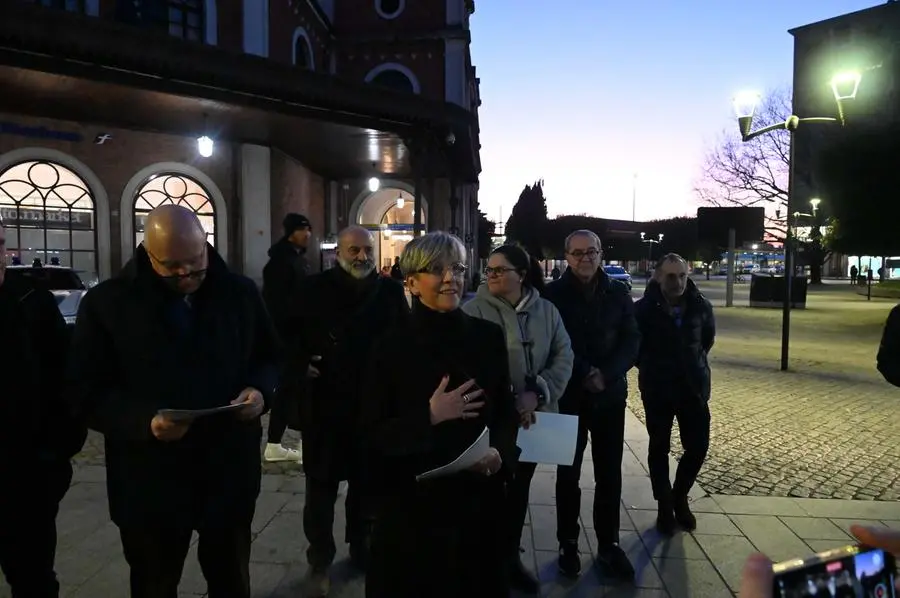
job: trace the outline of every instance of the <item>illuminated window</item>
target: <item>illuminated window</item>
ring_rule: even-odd
[[[5,225],[8,253],[27,265],[39,258],[45,265],[57,262],[62,266],[70,267],[88,275],[81,278],[96,278],[98,270],[96,248],[95,205],[89,186],[78,174],[60,164],[44,160],[20,162],[0,173],[0,215]]]
[[[216,220],[214,206],[206,189],[197,181],[186,175],[175,173],[159,173],[149,178],[134,196],[134,215],[135,247],[143,241],[145,220],[150,211],[162,205],[170,204],[179,205],[189,209],[197,215],[207,235],[208,242],[212,245],[216,246]]]

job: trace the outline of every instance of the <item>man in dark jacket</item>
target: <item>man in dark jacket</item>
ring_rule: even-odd
[[[0,415],[5,426],[0,438],[0,478],[3,488],[0,494],[0,566],[15,598],[26,597],[56,598],[60,593],[54,567],[57,540],[56,519],[59,504],[69,487],[72,475],[71,457],[82,448],[86,430],[73,419],[63,399],[63,384],[68,344],[66,325],[52,294],[38,283],[8,279],[6,271],[6,233],[0,222],[0,329],[3,333],[3,387],[0,393]]]
[[[168,598],[176,594],[193,529],[199,531],[199,558],[211,598],[250,598],[249,564],[252,520],[261,482],[260,417],[277,384],[276,337],[261,298],[252,280],[232,273],[212,247],[195,215],[183,207],[168,205],[156,209],[147,217],[144,241],[118,277],[103,282],[86,294],[80,306],[73,338],[71,399],[92,428],[104,434],[110,514],[120,531],[124,555],[130,567],[131,596],[135,598]],[[220,410],[228,405],[234,408],[206,415],[167,413],[163,410]]]
[[[900,387],[900,305],[894,307],[890,313],[885,325],[882,338],[877,356],[877,369],[891,385]]]
[[[283,334],[291,308],[291,302],[296,299],[299,286],[309,273],[309,265],[305,257],[311,233],[311,224],[305,216],[295,213],[288,213],[283,220],[284,235],[268,250],[269,260],[263,270],[263,284],[262,293],[268,310],[279,333]],[[303,459],[300,451],[282,446],[282,439],[290,421],[299,409],[300,389],[289,383],[290,378],[282,375],[270,412],[267,443],[264,453],[266,461],[273,462],[286,461],[299,462]],[[292,362],[284,362],[281,367],[283,372],[292,368]]]
[[[570,337],[575,359],[572,377],[560,403],[560,413],[579,415],[579,430],[574,463],[571,467],[559,466],[557,476],[557,535],[560,546],[559,567],[565,575],[576,576],[582,571],[578,549],[580,500],[581,494],[579,486],[584,451],[590,434],[595,482],[593,517],[598,543],[598,561],[617,577],[626,580],[634,580],[634,569],[618,544],[622,482],[621,467],[623,452],[627,389],[626,373],[633,367],[638,351],[640,339],[629,290],[623,283],[610,279],[601,267],[602,249],[599,237],[590,230],[578,230],[568,236],[565,249],[568,268],[561,278],[547,285],[546,296],[558,308]]]
[[[300,310],[286,342],[306,358],[307,365],[298,369],[310,375],[308,393],[302,402],[304,467],[306,476],[306,500],[304,508],[304,530],[310,545],[306,553],[310,568],[306,584],[306,596],[326,596],[330,587],[328,572],[336,553],[333,531],[334,510],[340,481],[348,480],[346,537],[353,560],[360,569],[365,567],[370,524],[361,486],[360,448],[357,427],[361,402],[367,398],[362,379],[373,344],[386,331],[406,320],[409,309],[402,285],[392,279],[379,276],[375,269],[372,235],[362,227],[351,227],[338,234],[337,266],[310,278],[297,305]]]
[[[647,430],[650,438],[648,463],[654,496],[658,503],[657,529],[665,535],[673,534],[677,525],[688,531],[696,529],[696,520],[688,505],[688,494],[703,464],[709,447],[710,429],[710,371],[707,357],[715,338],[715,324],[712,306],[688,277],[688,263],[678,254],[668,254],[661,259],[643,297],[636,303],[636,314],[642,337],[642,342],[638,360],[640,391],[645,410]],[[679,424],[680,436],[684,453],[678,465],[674,486],[670,482],[668,465],[673,423],[676,418]]]

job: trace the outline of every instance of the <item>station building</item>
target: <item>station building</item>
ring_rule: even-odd
[[[6,224],[8,249],[24,263],[54,258],[81,271],[86,280],[103,280],[118,271],[141,241],[145,215],[157,205],[176,202],[197,212],[212,242],[233,268],[258,280],[285,213],[297,211],[310,217],[316,242],[309,259],[317,269],[330,265],[336,232],[351,223],[366,226],[375,232],[378,266],[388,264],[412,236],[431,229],[451,230],[465,240],[474,264],[478,222],[479,130],[479,85],[471,60],[469,19],[475,10],[472,0],[9,0],[0,7],[0,214]]]

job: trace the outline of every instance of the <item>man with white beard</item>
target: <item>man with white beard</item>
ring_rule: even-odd
[[[294,351],[307,382],[301,406],[304,431],[302,439],[306,482],[306,500],[304,508],[304,528],[309,544],[307,555],[309,565],[304,596],[325,597],[330,589],[328,572],[336,553],[333,529],[335,504],[340,481],[348,480],[346,538],[354,564],[364,571],[372,517],[365,500],[367,493],[356,429],[360,403],[366,391],[361,386],[372,345],[380,335],[406,318],[409,310],[402,284],[393,279],[379,276],[374,262],[372,234],[363,227],[353,226],[338,233],[337,264],[331,269],[306,279],[293,306],[295,310],[284,339],[289,351]]]

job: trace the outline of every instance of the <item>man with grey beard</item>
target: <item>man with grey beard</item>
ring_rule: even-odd
[[[333,535],[334,509],[340,481],[348,480],[346,538],[354,564],[364,571],[372,516],[367,512],[356,421],[365,390],[361,385],[372,344],[383,333],[408,317],[408,305],[401,282],[378,275],[373,254],[373,236],[365,228],[354,226],[339,232],[337,250],[337,264],[331,269],[309,278],[299,291],[285,341],[289,350],[300,356],[302,374],[307,378],[306,391],[301,403],[304,431],[302,439],[306,480],[306,500],[304,508],[304,526],[309,545],[306,556],[309,564],[305,596],[326,597],[330,588],[328,572],[337,551]]]

